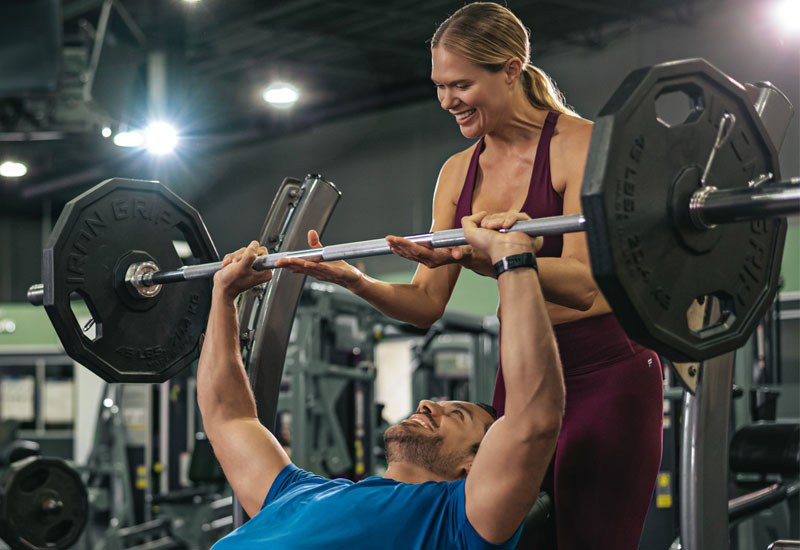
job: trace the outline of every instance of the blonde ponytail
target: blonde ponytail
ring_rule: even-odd
[[[535,107],[540,109],[556,111],[575,116],[579,116],[566,102],[563,94],[557,87],[554,81],[541,69],[529,63],[527,63],[523,73],[522,84],[530,103]]]

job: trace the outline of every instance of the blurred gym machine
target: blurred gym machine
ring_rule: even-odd
[[[785,337],[797,333],[800,316],[800,295],[794,292],[778,296],[747,344],[736,353],[735,382],[730,389],[732,399],[729,441],[729,484],[728,516],[732,550],[766,549],[776,539],[800,539],[800,429],[800,418],[798,414],[798,381],[800,360],[797,338]],[[671,369],[665,367],[664,410],[664,441],[661,470],[640,544],[640,548],[666,548],[672,539],[671,550],[680,550],[679,529],[680,478],[681,434],[677,427],[683,424],[681,403],[684,398],[684,390],[675,380]]]
[[[0,425],[0,540],[0,548],[9,547],[15,550],[31,550],[60,549],[72,547],[84,531],[88,517],[88,494],[78,471],[62,458],[41,456],[38,442],[17,439],[19,422],[3,421]]]
[[[210,444],[201,430],[193,434],[185,481],[189,486],[174,487],[159,486],[159,477],[163,468],[141,466],[153,460],[144,458],[160,455],[158,445],[152,445],[150,434],[160,434],[154,429],[129,429],[132,425],[137,428],[154,424],[173,428],[173,433],[183,433],[183,429],[175,431],[183,422],[159,422],[159,417],[169,417],[170,406],[162,407],[159,399],[148,399],[173,386],[136,386],[107,384],[104,388],[98,408],[95,438],[86,464],[81,469],[89,499],[89,525],[76,547],[93,550],[158,549],[206,550],[217,540],[232,530],[232,496]],[[186,413],[192,419],[195,413],[194,406]],[[182,413],[178,419],[186,419]],[[148,414],[155,417],[148,420]]]
[[[463,313],[449,311],[428,329],[422,340],[412,347],[413,369],[412,406],[424,399],[457,400],[490,403],[498,365],[499,350],[498,345],[499,323],[495,317],[480,317]]]
[[[374,468],[373,450],[376,430],[374,347],[380,335],[380,326],[386,319],[367,303],[338,287],[309,280],[305,286],[298,305],[288,345],[278,404],[276,435],[290,453],[293,462],[299,467],[327,477],[345,477],[356,480],[372,475]]]

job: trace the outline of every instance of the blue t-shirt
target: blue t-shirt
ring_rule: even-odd
[[[330,480],[302,470],[290,463],[278,475],[270,488],[260,512],[242,526],[216,543],[212,550],[242,549],[281,550],[390,549],[409,550],[462,549],[513,549],[520,536],[521,528],[505,544],[495,545],[487,542],[476,532],[467,519],[465,509],[464,479],[453,482],[430,482],[410,484],[378,477],[371,477],[356,483],[343,479]]]

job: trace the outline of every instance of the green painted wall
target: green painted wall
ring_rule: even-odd
[[[0,352],[5,353],[23,352],[35,349],[55,349],[60,348],[57,336],[44,309],[26,304],[6,304],[0,306]],[[9,322],[13,322],[14,327],[13,332],[8,330]]]
[[[37,307],[26,304],[14,303],[16,304],[0,304],[0,353],[24,353],[32,351],[61,351],[62,349],[55,331],[43,307]],[[88,310],[84,304],[74,303],[73,310],[78,319],[82,320],[90,318]],[[9,331],[9,321],[13,323],[13,331]]]
[[[482,316],[487,315],[495,315],[499,297],[495,279],[481,276],[469,270],[462,271],[450,302],[448,308]],[[411,282],[414,272],[399,272],[380,275],[380,279],[387,282],[406,283]]]

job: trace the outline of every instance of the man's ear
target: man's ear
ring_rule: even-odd
[[[503,69],[505,74],[507,84],[512,84],[517,81],[524,70],[524,65],[521,60],[517,57],[512,57],[506,61]]]

